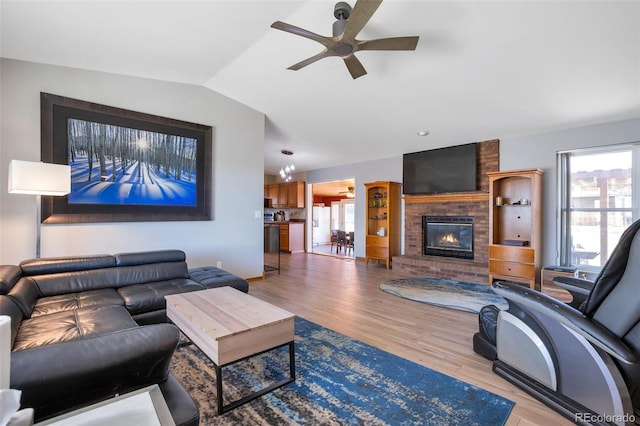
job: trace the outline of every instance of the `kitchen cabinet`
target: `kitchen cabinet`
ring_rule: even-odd
[[[305,208],[305,182],[301,181],[294,181],[296,182],[291,182],[265,185],[265,197],[271,199],[271,208]]]
[[[292,208],[305,208],[305,182],[296,181],[287,183],[287,207]]]
[[[268,185],[267,186],[267,198],[271,199],[271,207],[276,208],[280,207],[279,202],[279,184],[270,184]]]
[[[284,184],[279,184],[278,188],[279,192],[278,199],[278,207],[283,208],[289,207],[288,206],[288,184],[286,183],[282,183]]]
[[[401,198],[401,183],[379,181],[365,184],[367,205],[365,210],[366,222],[365,263],[368,264],[369,260],[384,261],[389,270],[393,256],[401,255],[401,242],[400,238],[401,226],[401,216],[400,212]]]
[[[533,290],[540,281],[541,251],[541,191],[543,170],[537,169],[524,169],[519,170],[488,173],[489,181],[489,281],[490,285],[496,279],[527,283]]]
[[[305,224],[302,222],[280,222],[280,251],[290,253],[297,253],[304,252],[304,228]]]

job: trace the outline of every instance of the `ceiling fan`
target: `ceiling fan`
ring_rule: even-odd
[[[355,196],[355,191],[354,193],[355,188],[353,186],[349,186],[348,188],[347,186],[347,191],[342,191],[338,193],[341,194],[346,194],[347,198],[354,198]]]
[[[321,59],[332,56],[337,56],[343,59],[353,79],[363,76],[367,73],[362,64],[354,54],[360,50],[415,50],[419,37],[417,36],[397,37],[359,41],[355,38],[368,22],[382,2],[382,0],[357,0],[353,9],[347,2],[337,2],[334,8],[334,15],[337,20],[333,25],[333,37],[323,36],[301,28],[279,21],[274,22],[270,27],[311,39],[321,44],[326,48],[322,52],[292,65],[287,69],[298,70]]]

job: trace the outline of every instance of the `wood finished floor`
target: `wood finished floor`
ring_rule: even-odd
[[[367,267],[363,261],[312,254],[302,253],[281,256],[281,272],[268,272],[265,279],[251,280],[249,293],[306,319],[417,363],[498,394],[515,402],[515,406],[506,425],[569,425],[574,424],[564,418],[492,372],[490,362],[472,351],[472,337],[478,328],[476,314],[442,308],[404,299],[385,293],[377,287],[384,280],[406,276],[392,270],[387,270],[382,264],[370,263]]]

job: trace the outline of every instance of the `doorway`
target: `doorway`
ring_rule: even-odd
[[[312,222],[313,230],[311,236],[312,240],[311,252],[315,254],[330,255],[340,257],[355,258],[354,250],[342,246],[339,251],[333,234],[338,230],[353,232],[355,228],[355,179],[346,179],[345,180],[317,183],[312,184],[312,197],[313,201],[312,214]]]

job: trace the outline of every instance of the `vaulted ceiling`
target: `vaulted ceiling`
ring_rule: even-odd
[[[291,149],[298,172],[395,156],[410,152],[488,139],[515,137],[610,121],[640,117],[640,2],[634,1],[422,1],[385,0],[357,39],[419,35],[417,50],[408,52],[358,51],[357,56],[369,73],[354,81],[340,58],[326,58],[296,72],[285,68],[322,50],[319,43],[270,28],[273,21],[283,21],[330,37],[335,1],[217,1],[0,1],[0,53],[2,57],[207,86],[266,114],[265,173],[276,174],[284,160],[280,149]],[[431,133],[426,137],[415,135],[421,129]]]

